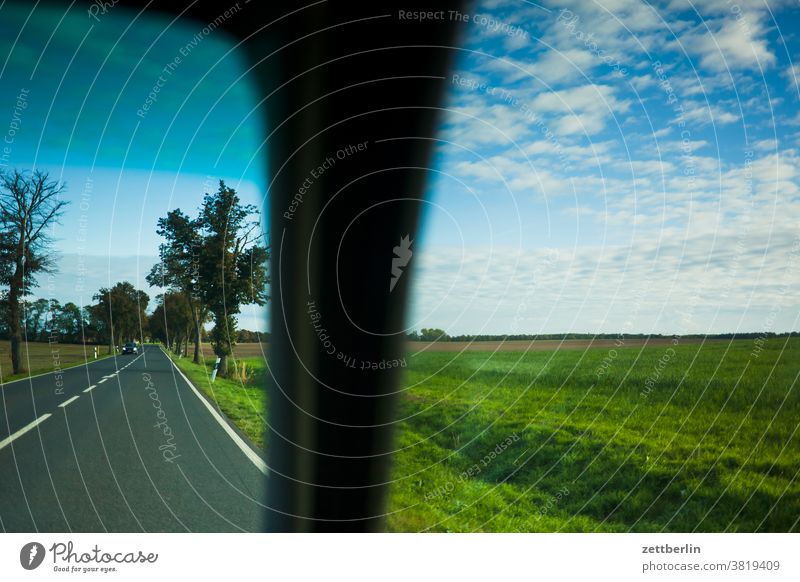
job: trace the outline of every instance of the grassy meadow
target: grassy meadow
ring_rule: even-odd
[[[93,350],[94,346],[90,345],[85,346],[78,344],[65,344],[41,342],[26,342],[22,344],[21,357],[25,373],[12,375],[12,369],[10,353],[10,342],[3,339],[0,343],[0,381],[7,382],[39,374],[50,372],[59,367],[63,369],[90,361],[94,361]],[[98,359],[107,356],[107,347],[98,345]]]
[[[398,413],[397,444],[386,522],[389,531],[449,531],[542,532],[637,531],[647,532],[800,531],[800,397],[798,393],[800,339],[773,338],[762,344],[744,340],[628,347],[609,346],[551,351],[423,351],[410,356]],[[266,369],[263,359],[246,358],[250,371],[244,382],[227,380],[213,384],[213,394],[220,406],[254,442],[263,443]],[[199,388],[208,370],[182,360],[180,366],[192,372]]]

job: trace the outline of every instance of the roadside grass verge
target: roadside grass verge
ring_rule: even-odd
[[[215,403],[224,414],[255,444],[263,451],[265,444],[266,420],[266,389],[267,369],[266,362],[261,358],[245,358],[236,361],[236,371],[241,372],[244,367],[244,373],[235,374],[233,360],[230,361],[230,378],[217,377],[215,382],[211,383],[211,375],[214,365],[214,359],[205,359],[203,364],[193,364],[191,357],[178,357],[173,353],[165,350],[171,359],[193,384]]]

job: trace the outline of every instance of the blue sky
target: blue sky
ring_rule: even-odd
[[[470,10],[468,34],[453,75],[428,195],[430,202],[411,262],[415,277],[410,328],[441,327],[451,333],[547,333],[568,332],[691,333],[798,329],[799,301],[791,289],[800,282],[799,97],[800,14],[796,3],[757,0],[647,3],[629,0],[546,2],[488,0]],[[88,302],[95,288],[126,278],[140,286],[157,253],[156,219],[171,208],[193,211],[221,176],[249,203],[262,205],[267,180],[255,100],[243,78],[244,64],[219,30],[206,35],[198,23],[141,20],[117,5],[94,22],[83,9],[63,11],[9,7],[0,8],[0,134],[17,119],[8,165],[44,168],[68,183],[72,204],[57,232],[63,267],[54,286],[65,300]],[[264,312],[248,309],[240,319],[243,327],[264,329]],[[76,289],[76,264],[90,265],[82,293]],[[162,76],[157,98],[142,109]],[[178,57],[180,62],[165,76],[164,67]],[[20,110],[17,97],[24,90],[25,107]],[[88,221],[86,242],[78,240]]]
[[[495,0],[479,3],[469,16],[470,33],[451,87],[433,201],[426,223],[425,248],[417,263],[417,290],[413,326],[439,326],[451,333],[543,333],[560,332],[701,333],[798,329],[798,301],[790,286],[800,284],[800,197],[798,193],[798,144],[800,133],[796,58],[800,55],[800,15],[796,3],[752,1],[660,2],[650,4],[624,0],[541,3]]]

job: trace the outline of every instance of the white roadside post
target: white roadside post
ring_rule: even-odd
[[[211,376],[211,380],[212,384],[215,381],[217,374],[220,362],[221,362],[221,358],[217,356],[215,363]]]
[[[97,348],[98,347],[94,346],[94,359],[97,359]]]

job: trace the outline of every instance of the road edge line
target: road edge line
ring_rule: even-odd
[[[210,402],[202,394],[162,348],[158,346],[173,367],[181,376],[191,389],[234,442],[259,470],[266,475],[268,474],[268,468],[265,462],[242,438],[229,424],[222,416],[218,410],[212,406]]]

